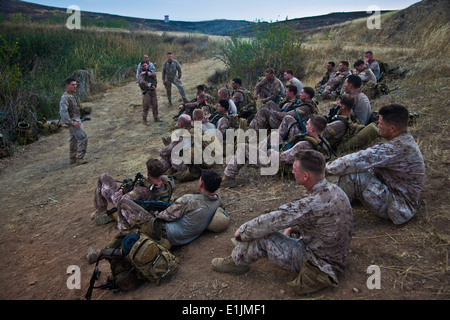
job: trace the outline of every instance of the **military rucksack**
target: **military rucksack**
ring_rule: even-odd
[[[90,299],[94,288],[103,289],[110,289],[114,291],[129,291],[136,288],[146,281],[155,282],[158,286],[161,280],[173,277],[177,272],[179,268],[179,261],[170,251],[164,241],[155,241],[145,234],[136,229],[132,229],[123,231],[116,235],[105,248],[101,250],[96,262],[93,274],[90,281],[90,286],[84,298]],[[93,287],[101,272],[98,266],[99,262],[104,259],[109,262],[111,271],[111,276],[109,276],[106,283],[97,287]]]

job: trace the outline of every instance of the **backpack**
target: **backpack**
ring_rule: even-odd
[[[179,260],[160,242],[155,241],[145,234],[136,229],[125,230],[116,235],[110,242],[100,253],[97,259],[93,274],[90,281],[90,285],[85,297],[89,301],[94,288],[103,289],[110,289],[114,291],[129,291],[135,289],[146,281],[155,282],[158,286],[161,280],[170,278],[176,274],[179,268]],[[100,272],[98,265],[101,260],[106,260],[110,263],[111,274],[108,278],[106,283],[97,287],[93,287],[101,272]]]

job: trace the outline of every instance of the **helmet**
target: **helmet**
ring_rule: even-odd
[[[223,208],[219,207],[218,207],[210,223],[209,224],[206,229],[213,232],[220,232],[225,231],[228,227],[230,223],[230,219],[228,214]]]

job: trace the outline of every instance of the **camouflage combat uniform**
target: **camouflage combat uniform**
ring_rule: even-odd
[[[78,127],[74,126],[74,122],[78,122],[81,123],[80,114],[80,109],[77,101],[75,97],[71,94],[65,92],[62,96],[60,102],[60,115],[61,121],[68,125],[69,129],[69,150],[70,158],[77,158],[82,159],[85,155],[87,151],[88,137],[82,126]]]
[[[117,207],[119,203],[122,199],[139,200],[144,201],[155,200],[167,194],[173,190],[173,182],[164,176],[160,177],[163,183],[160,187],[153,186],[146,178],[146,186],[137,185],[129,192],[124,194],[123,190],[119,188],[119,187],[113,178],[107,174],[101,174],[98,179],[97,186],[94,193],[94,204],[97,210],[102,211],[107,210],[108,203],[112,203],[114,207]],[[124,227],[124,222],[118,219],[118,228],[122,230]],[[128,213],[124,212],[120,212],[119,217],[121,213],[126,218]],[[127,222],[129,219],[125,219]]]
[[[358,75],[361,79],[363,83],[363,85],[370,81],[377,83],[377,78],[373,72],[370,68],[365,68],[363,71],[359,72],[355,72],[354,75]]]
[[[425,174],[425,170],[423,158],[419,148],[411,135],[407,133],[403,133],[391,140],[374,146],[364,150],[344,156],[326,165],[328,174],[339,176],[339,185],[346,193],[351,200],[359,199],[368,210],[375,213],[380,217],[392,220],[396,224],[402,224],[410,220],[417,210],[419,198],[421,192]]]
[[[182,73],[181,66],[178,61],[172,60],[171,62],[167,61],[164,63],[162,71],[162,79],[164,83],[166,89],[167,97],[170,101],[172,98],[171,89],[173,83],[177,87],[180,94],[183,99],[187,99],[182,85],[181,78]],[[176,81],[177,76],[181,80]]]
[[[264,77],[263,79],[258,82],[254,89],[254,91],[258,94],[261,99],[265,98],[268,102],[270,100],[275,102],[276,103],[282,98],[283,98],[285,93],[283,84],[282,83],[278,78],[274,77],[274,80],[271,82]]]
[[[151,106],[152,110],[154,121],[159,120],[158,115],[158,104],[156,92],[157,79],[156,78],[156,71],[150,71],[149,70],[150,74],[140,74],[138,82],[142,90],[142,102],[143,106],[142,113],[142,117],[145,123],[147,121],[148,113]]]
[[[337,115],[333,117],[330,123],[328,123],[323,133],[323,137],[328,141],[333,148],[337,147],[341,142],[347,140],[355,134],[364,127],[362,121],[358,119],[352,114],[350,118],[341,115]]]
[[[319,110],[315,101],[302,102],[296,98],[294,101],[284,100],[277,105],[272,101],[270,101],[261,107],[256,114],[255,118],[250,123],[249,127],[256,130],[263,129],[275,129],[279,128],[284,117],[289,115],[295,118],[299,117],[305,121],[307,121],[311,114],[318,114]]]
[[[353,215],[351,206],[347,197],[341,189],[323,179],[314,186],[303,199],[293,199],[290,203],[281,206],[275,211],[260,216],[238,227],[242,241],[233,250],[231,256],[236,265],[248,265],[263,257],[267,257],[279,266],[294,272],[300,272],[304,260],[310,260],[323,272],[329,275],[337,275],[343,271],[347,261],[347,256],[350,245],[353,227]],[[291,226],[294,231],[300,235],[299,239],[287,236],[279,232]]]
[[[204,149],[211,143],[213,142],[215,138],[211,133],[201,130],[202,140],[200,144],[195,144],[195,128],[191,128],[189,131],[189,137],[184,137],[182,134],[182,130],[175,131],[176,139],[172,141],[166,146],[159,150],[160,160],[163,164],[167,175],[170,175],[180,181],[190,181],[199,178],[201,173],[201,168],[209,168],[210,166],[204,162],[201,164],[194,164],[194,154],[203,154]],[[185,163],[182,161],[179,163],[172,161],[172,152],[175,147],[181,143],[184,144],[177,147],[181,149],[180,156],[181,159],[181,152],[189,152],[191,155],[191,163]],[[195,149],[199,149],[196,152]]]
[[[365,63],[365,64],[374,74],[376,78],[380,77],[380,72],[381,74],[380,67],[380,66],[378,62],[379,61],[373,60],[368,63]]]

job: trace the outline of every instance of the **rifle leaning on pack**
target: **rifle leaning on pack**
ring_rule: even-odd
[[[328,123],[330,123],[333,117],[337,115],[339,110],[342,107],[339,105],[332,107],[329,109],[329,112],[327,116],[324,116],[326,119]]]

